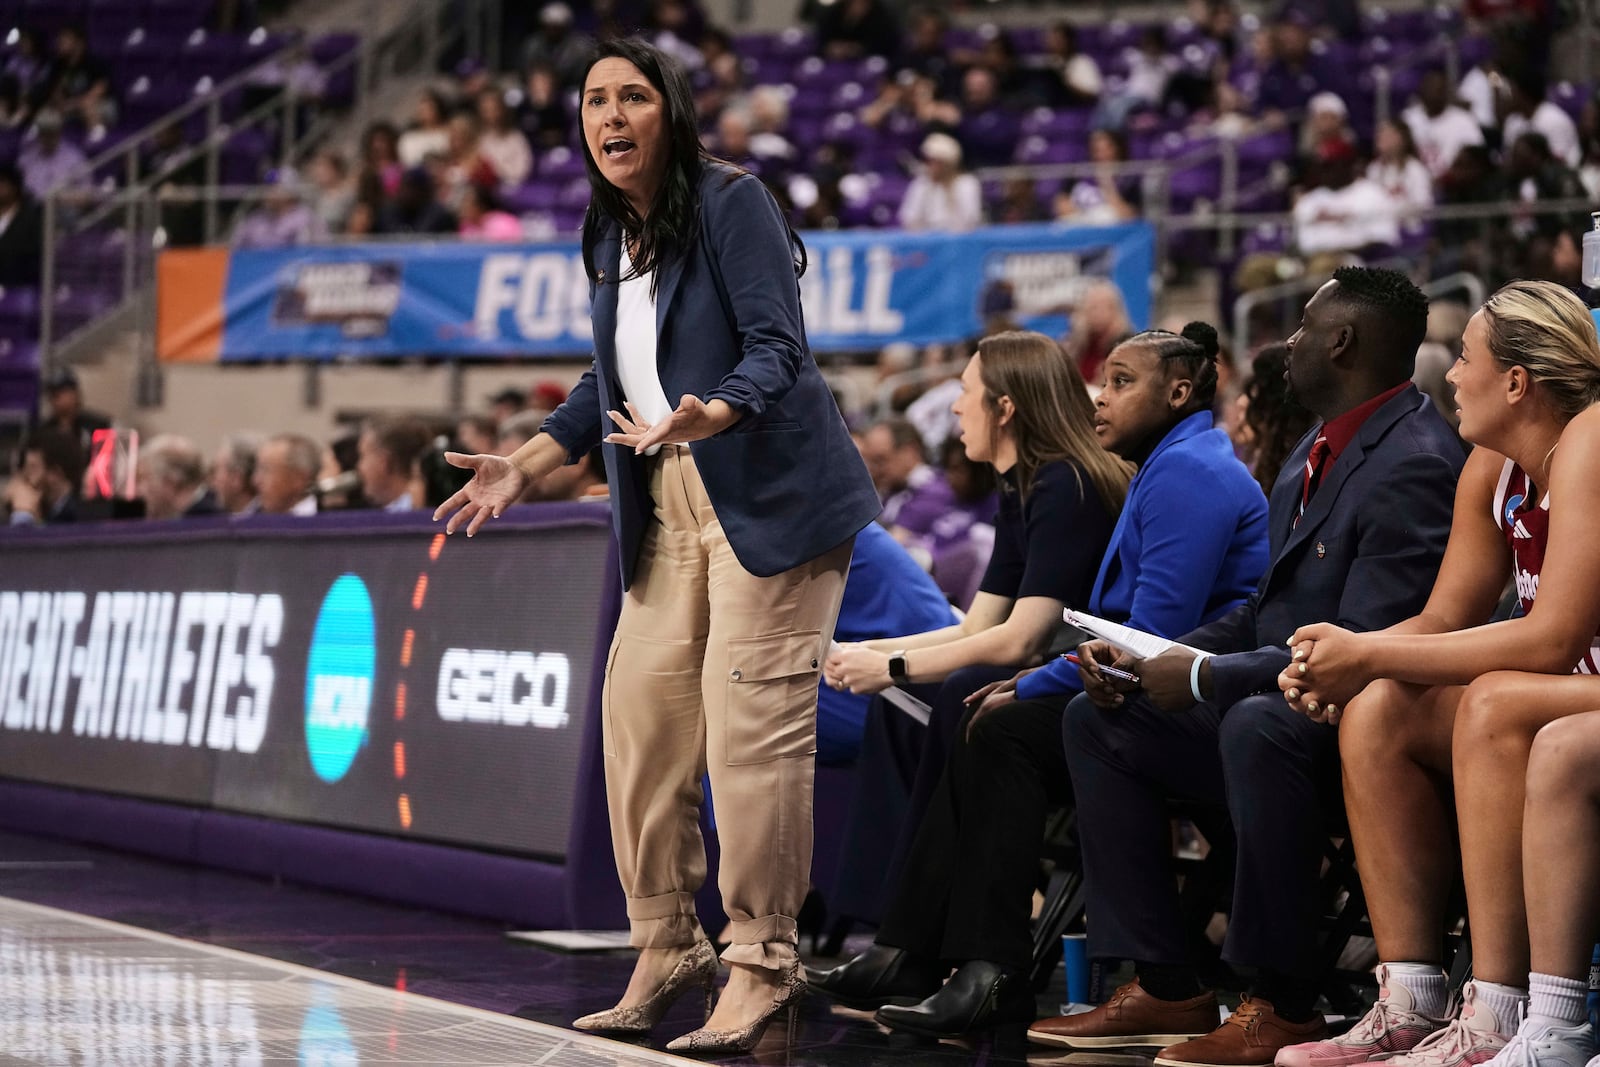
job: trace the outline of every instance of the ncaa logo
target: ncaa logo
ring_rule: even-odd
[[[307,665],[305,734],[311,764],[318,777],[330,784],[343,779],[366,740],[376,661],[374,610],[367,586],[355,574],[344,574],[335,581],[323,601],[313,634]]]

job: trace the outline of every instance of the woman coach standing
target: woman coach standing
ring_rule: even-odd
[[[797,276],[805,267],[804,248],[759,180],[708,155],[698,141],[691,91],[682,69],[648,43],[618,38],[601,44],[583,82],[582,134],[592,196],[583,231],[584,260],[591,282],[595,362],[539,434],[509,458],[451,455],[451,462],[475,470],[471,482],[435,512],[471,535],[557,465],[579,461],[603,439],[626,595],[608,661],[602,707],[612,837],[639,961],[619,1005],[574,1023],[581,1029],[645,1033],[688,988],[711,989],[718,961],[693,912],[693,896],[707,869],[698,823],[702,772],[708,768],[718,807],[723,902],[731,922],[730,979],[706,1027],[670,1043],[669,1048],[738,1051],[753,1047],[770,1019],[802,996],[795,918],[809,884],[816,684],[839,606],[854,537],[880,510],[875,491],[804,339]]]

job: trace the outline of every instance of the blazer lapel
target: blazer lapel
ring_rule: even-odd
[[[657,269],[659,276],[656,297],[657,360],[659,369],[664,355],[664,348],[658,341],[664,334],[664,327],[668,311],[682,275],[686,253],[675,253],[658,262]]]
[[[621,247],[619,230],[613,225],[608,225],[594,246],[595,265],[599,273],[591,314],[593,341],[597,360],[609,383],[614,385],[611,395],[614,402],[621,394],[620,385],[617,378],[615,340],[617,321]]]

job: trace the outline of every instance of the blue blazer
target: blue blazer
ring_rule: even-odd
[[[734,554],[746,571],[762,577],[778,574],[837,547],[874,520],[881,506],[874,487],[805,339],[791,233],[773,197],[756,177],[723,164],[706,164],[700,182],[700,240],[660,265],[657,286],[658,373],[673,407],[684,394],[725,401],[741,413],[739,421],[718,436],[690,444],[693,459]],[[622,409],[624,395],[617,373],[616,336],[621,225],[605,219],[592,237],[596,278],[591,284],[594,360],[564,403],[542,426],[568,453],[568,463],[578,462],[616,428],[604,412]],[[644,457],[614,445],[603,445],[624,587],[631,585],[642,535],[653,512]]]
[[[1172,636],[1217,618],[1246,600],[1268,563],[1267,502],[1254,478],[1238,459],[1225,432],[1214,427],[1210,411],[1191,414],[1168,432],[1137,471],[1096,579],[1087,611],[1161,636]],[[1017,683],[1018,697],[1028,699],[1081,690],[1076,665],[1060,657]]]
[[[1270,496],[1271,563],[1251,599],[1228,615],[1181,638],[1184,643],[1219,654],[1212,662],[1214,702],[1224,709],[1253,694],[1277,690],[1277,677],[1291,660],[1286,641],[1299,626],[1325,620],[1357,632],[1383,628],[1420,612],[1431,590],[1448,540],[1457,481],[1465,458],[1461,443],[1428,398],[1411,385],[1372,414],[1324,477],[1298,527],[1293,521],[1301,499],[1305,465],[1319,426],[1307,433],[1285,463]]]

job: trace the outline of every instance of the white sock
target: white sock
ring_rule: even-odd
[[[1587,1016],[1586,1000],[1588,989],[1587,982],[1547,974],[1533,973],[1530,977],[1530,996],[1528,1021],[1542,1029],[1552,1026],[1572,1027],[1583,1023]]]
[[[1448,987],[1446,977],[1437,965],[1418,963],[1387,963],[1390,980],[1404,987],[1412,998],[1414,1011],[1431,1019],[1440,1020],[1444,1018],[1448,1002]]]
[[[1497,1024],[1497,1031],[1501,1036],[1509,1038],[1517,1032],[1519,1024],[1519,1010],[1527,1002],[1528,994],[1525,989],[1478,980],[1473,983],[1477,999],[1494,1014]],[[1487,1028],[1480,1025],[1473,1028],[1482,1031]]]

